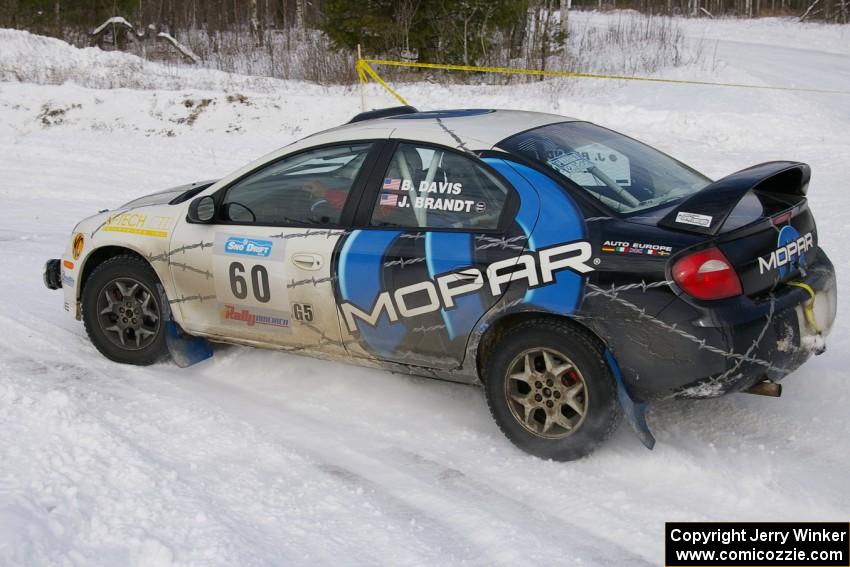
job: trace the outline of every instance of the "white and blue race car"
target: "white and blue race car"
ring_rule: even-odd
[[[489,407],[501,430],[519,447],[541,457],[567,461],[587,454],[614,431],[624,412],[647,445],[654,443],[642,415],[647,401],[665,397],[712,397],[739,390],[778,395],[778,381],[820,351],[835,317],[836,287],[833,267],[818,243],[816,226],[805,197],[811,171],[804,163],[774,162],[758,165],[715,182],[663,153],[623,135],[586,122],[542,113],[477,109],[422,112],[404,107],[363,113],[345,125],[307,137],[214,182],[196,183],[144,197],[79,222],[61,259],[47,261],[44,283],[51,289],[63,288],[65,308],[82,321],[95,347],[108,358],[121,363],[152,364],[170,353],[183,366],[211,355],[208,341],[244,344],[357,362],[412,374],[484,385]]]

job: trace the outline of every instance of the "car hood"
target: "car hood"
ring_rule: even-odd
[[[213,184],[218,180],[207,180],[182,185],[157,192],[134,199],[118,207],[118,209],[125,209],[151,205],[172,204],[177,204],[185,201]]]

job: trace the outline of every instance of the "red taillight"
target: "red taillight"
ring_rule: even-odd
[[[672,273],[673,279],[683,291],[695,298],[703,300],[711,300],[722,299],[740,295],[742,291],[740,280],[736,272],[724,254],[718,248],[708,248],[694,253],[677,260],[673,266]]]

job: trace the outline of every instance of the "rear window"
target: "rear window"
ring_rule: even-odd
[[[582,188],[591,196],[610,208],[625,215],[658,207],[671,205],[698,191],[710,183],[709,179],[672,158],[642,143],[607,129],[585,122],[568,122],[549,125],[518,134],[498,144],[504,149],[544,166]]]

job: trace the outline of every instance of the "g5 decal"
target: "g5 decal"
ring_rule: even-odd
[[[314,317],[313,307],[311,304],[301,303],[293,303],[291,309],[292,315],[295,320],[300,321],[312,322]]]

